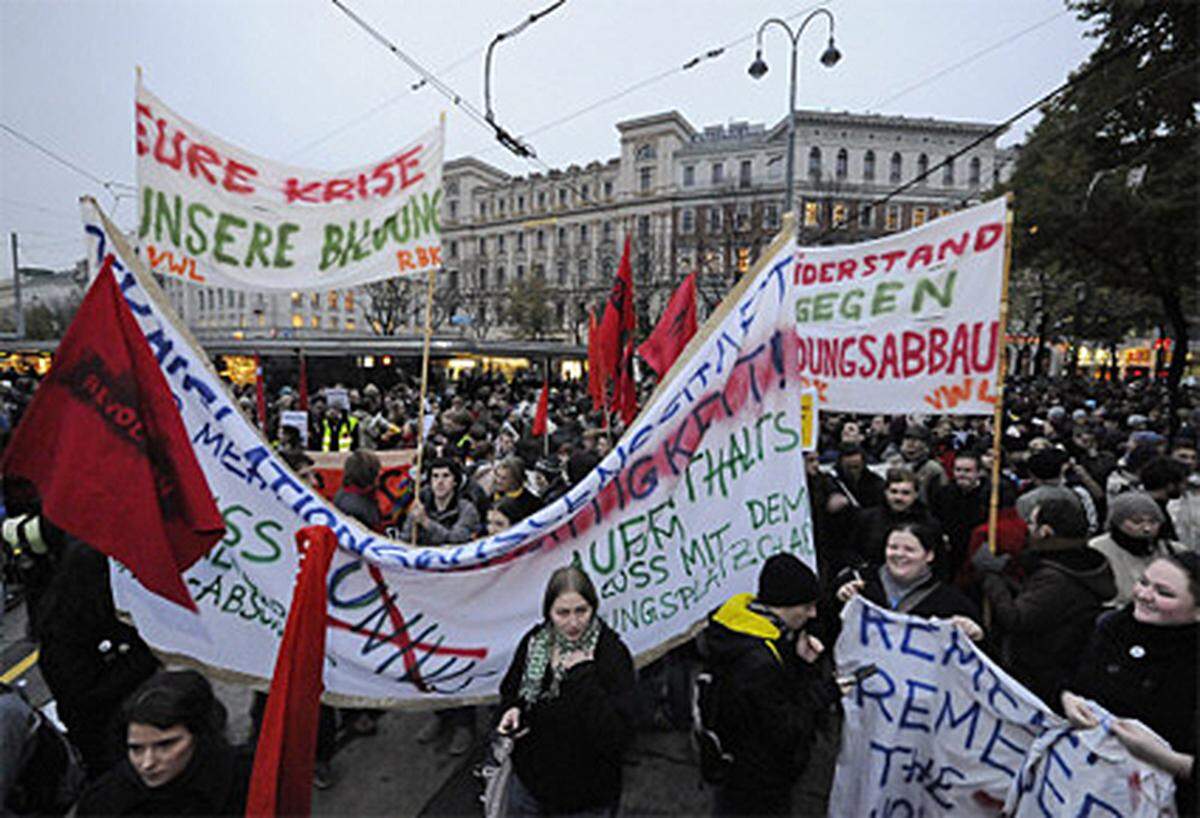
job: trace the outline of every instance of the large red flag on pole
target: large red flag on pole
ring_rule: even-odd
[[[598,350],[599,338],[599,323],[596,317],[594,308],[589,308],[588,361],[588,393],[592,400],[593,411],[599,411],[603,408],[606,385]]]
[[[296,532],[296,541],[302,552],[300,571],[278,653],[255,756],[245,815],[249,818],[284,816],[307,816],[311,814],[311,795],[319,715],[319,701],[322,690],[327,620],[327,574],[338,541],[328,526],[311,526]]]
[[[602,318],[597,338],[596,351],[598,368],[604,383],[619,376],[619,370],[624,353],[636,327],[632,270],[630,260],[630,237],[626,236],[622,257]]]
[[[0,473],[29,480],[39,492],[42,514],[61,529],[127,566],[147,589],[194,611],[195,606],[180,575],[224,536],[224,524],[197,460],[167,382],[119,289],[109,255],[58,347],[52,368],[37,391],[0,462]]]
[[[657,374],[661,380],[697,330],[695,290],[695,272],[684,279],[671,298],[651,335],[638,349],[638,353]]]

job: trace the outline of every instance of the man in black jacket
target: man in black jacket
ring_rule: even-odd
[[[790,815],[792,786],[807,764],[808,749],[819,718],[840,696],[836,681],[815,663],[824,648],[819,641],[805,632],[805,626],[815,614],[819,585],[815,574],[794,555],[783,553],[768,558],[760,574],[757,594],[736,594],[710,615],[708,626],[702,635],[700,649],[719,684],[717,729],[733,756],[728,778],[715,792],[714,816]]]
[[[888,533],[897,523],[912,522],[927,526],[934,530],[941,540],[942,526],[930,513],[920,497],[919,482],[915,472],[903,467],[893,467],[887,471],[883,506],[858,510],[845,551],[843,563],[837,566],[833,574],[845,567],[859,567],[863,562],[878,566],[883,563],[885,545]]]
[[[968,553],[971,533],[979,525],[987,521],[990,495],[990,483],[984,476],[979,454],[963,450],[955,455],[953,467],[953,481],[934,489],[930,510],[942,525],[948,541],[948,559],[942,569],[942,576],[950,580],[958,576]]]
[[[1004,656],[1013,675],[1050,706],[1057,709],[1062,686],[1072,677],[1104,602],[1117,594],[1113,572],[1104,554],[1087,546],[1088,521],[1080,505],[1068,497],[1049,497],[1033,509],[1029,529],[1029,547],[1020,557],[1026,580],[1015,593],[1002,573],[1009,556],[992,554],[985,548],[979,549],[972,563],[982,575],[982,590],[992,606],[993,621],[1003,632]]]

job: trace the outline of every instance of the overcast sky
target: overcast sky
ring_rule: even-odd
[[[364,165],[404,144],[447,109],[447,159],[470,154],[520,175],[537,169],[508,155],[477,125],[432,89],[410,90],[416,74],[326,0],[0,0],[0,123],[37,142],[103,182],[135,183],[132,108],[135,66],[143,66],[145,85],[180,114],[235,144],[272,159],[327,170]],[[675,108],[697,127],[737,120],[774,123],[786,115],[789,45],[778,28],[769,29],[763,46],[770,73],[757,83],[747,75],[759,23],[774,15],[796,22],[817,4],[765,0],[568,0],[563,6],[495,50],[492,97],[498,120],[514,133],[526,134],[541,158],[555,168],[618,154],[617,121]],[[802,37],[798,107],[1001,122],[1066,79],[1095,46],[1061,0],[831,0],[842,61],[830,71],[816,62],[828,38],[825,19],[814,19]],[[136,203],[124,187],[118,197],[0,129],[0,276],[10,275],[9,232],[19,232],[23,265],[67,265],[83,253],[77,197],[91,193],[126,228],[134,223]],[[483,49],[493,36],[550,4],[550,0],[402,2],[398,0],[343,0],[388,39],[482,110]],[[725,45],[725,52],[686,71],[677,70],[688,60]],[[1018,142],[1035,120],[1026,117],[1000,143]],[[634,92],[604,101],[643,82]]]

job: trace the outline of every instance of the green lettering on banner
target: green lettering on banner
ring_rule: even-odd
[[[913,295],[912,314],[920,314],[926,296],[933,298],[944,310],[952,305],[954,287],[958,270],[950,269],[938,277],[942,279],[942,285],[940,291],[933,277],[922,277],[917,281]]]
[[[880,282],[876,286],[871,305],[871,317],[896,312],[896,293],[903,289],[904,284],[899,282]]]

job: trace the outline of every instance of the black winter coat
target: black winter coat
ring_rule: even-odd
[[[1160,735],[1178,752],[1196,755],[1200,720],[1197,707],[1197,639],[1200,627],[1196,622],[1176,626],[1150,625],[1135,621],[1131,604],[1119,610],[1102,616],[1097,624],[1069,688],[1072,692],[1093,699],[1118,717],[1136,718]],[[1196,807],[1196,765],[1190,782],[1178,781],[1177,803],[1181,814],[1193,814]]]
[[[561,681],[559,695],[552,700],[540,700],[531,707],[519,697],[530,638],[543,626],[536,626],[524,635],[501,685],[501,714],[514,706],[521,708],[521,727],[530,731],[516,740],[512,754],[514,769],[521,781],[547,811],[568,813],[617,804],[622,790],[622,757],[634,734],[634,665],[627,647],[610,627],[601,622],[601,632],[592,661],[581,663],[568,670]],[[551,675],[549,667],[543,685],[548,685]]]
[[[1004,654],[1013,675],[1050,706],[1058,710],[1060,691],[1073,674],[1105,602],[1117,593],[1111,567],[1102,553],[1090,548],[1084,543],[1050,551],[1043,544],[1020,555],[1025,579],[1014,597],[1005,578],[995,573],[986,574],[982,581],[984,595],[991,602],[993,621],[1003,632]],[[1061,541],[1068,546],[1072,541]]]
[[[787,638],[770,620],[749,608],[753,595],[743,594],[733,597],[712,613],[699,645],[707,666],[719,680],[718,733],[734,757],[727,784],[733,790],[758,793],[788,791],[807,765],[809,750],[817,723],[841,694],[831,675],[796,657],[794,638]]]
[[[240,818],[244,815],[253,759],[246,753],[231,747],[223,740],[199,741],[192,760],[184,771],[175,779],[157,788],[147,788],[126,758],[87,789],[79,802],[77,816],[236,816]]]
[[[966,616],[982,626],[979,608],[973,601],[955,587],[931,576],[915,589],[910,596],[920,596],[919,601],[910,607],[905,607],[903,613],[925,618],[949,618],[956,615]],[[887,568],[883,566],[873,566],[858,573],[865,582],[861,594],[864,598],[888,610],[892,610],[879,574]],[[845,571],[835,584],[834,591],[854,576]]]

